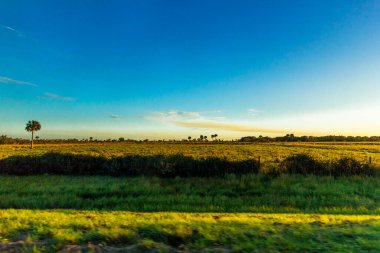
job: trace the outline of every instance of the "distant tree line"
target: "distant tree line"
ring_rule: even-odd
[[[380,136],[338,136],[334,135],[322,136],[296,136],[293,134],[287,134],[287,135],[280,137],[256,136],[252,136],[242,137],[239,142],[375,142],[380,141]]]
[[[52,144],[75,143],[86,143],[109,142],[131,142],[135,143],[146,142],[206,142],[210,141],[207,135],[201,135],[197,138],[193,138],[190,136],[186,139],[178,140],[174,139],[152,140],[147,139],[141,140],[127,139],[123,137],[116,138],[112,139],[111,138],[105,139],[96,139],[92,137],[85,138],[79,139],[75,138],[63,139],[43,139],[38,136],[34,137],[34,143],[39,144]],[[20,138],[13,138],[6,135],[0,135],[0,144],[30,144],[31,140]],[[217,138],[219,134],[213,134],[209,137],[211,137],[211,141],[217,142],[224,142]]]
[[[193,138],[190,136],[188,136],[187,141],[200,142],[204,142],[205,140],[205,142],[209,141],[208,136],[206,135],[200,135],[199,138]],[[212,141],[221,141],[219,138],[219,140],[217,139],[218,135],[219,134],[213,134],[209,137],[211,137]],[[186,141],[186,139],[181,140],[184,141]]]
[[[93,143],[100,142],[144,142],[142,141],[127,139],[121,137],[117,139],[110,139],[100,140],[92,138],[93,137],[80,139],[75,138],[63,139],[43,139],[38,136],[37,135],[34,139],[34,143],[37,144],[54,144],[75,143],[86,143],[95,142]],[[30,144],[31,140],[27,139],[10,137],[6,135],[0,135],[0,144]]]
[[[193,138],[190,136],[186,139],[178,140],[174,139],[152,140],[147,139],[141,140],[127,139],[123,137],[115,139],[96,139],[92,137],[79,139],[75,138],[63,139],[43,139],[38,136],[34,138],[34,144],[53,144],[76,143],[87,143],[110,142],[119,142],[142,143],[150,142],[181,143],[208,143],[211,141],[219,143],[249,143],[272,142],[380,142],[380,136],[336,136],[332,135],[326,136],[296,136],[292,134],[288,134],[285,136],[279,137],[257,136],[247,136],[239,139],[227,141],[225,140],[217,139],[218,135],[210,135],[211,139],[210,141],[207,136],[201,135],[197,138]],[[30,144],[31,140],[27,139],[10,137],[6,135],[0,135],[0,144]]]

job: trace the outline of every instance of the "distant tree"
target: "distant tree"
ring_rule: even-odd
[[[203,137],[205,141],[209,141],[208,140],[207,138],[209,137],[205,136]]]
[[[125,138],[124,137],[120,137],[119,140],[119,142],[121,142],[125,141]]]
[[[93,137],[89,137],[89,140],[92,141],[93,141]]]
[[[29,120],[26,125],[25,130],[32,133],[31,142],[31,146],[29,147],[33,148],[34,132],[39,131],[41,128],[41,124],[37,121],[33,120]]]
[[[200,141],[203,141],[204,137],[203,135],[200,135],[200,139],[199,137]]]
[[[191,141],[192,137],[190,136],[188,136],[188,141]]]
[[[5,135],[1,135],[0,138],[0,144],[7,144],[9,139],[11,138],[9,138]]]
[[[214,139],[216,140],[217,135],[218,136],[217,134],[213,134],[212,136],[211,134],[211,139],[215,140]]]

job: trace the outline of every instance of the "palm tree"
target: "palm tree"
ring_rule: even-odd
[[[188,136],[188,141],[191,141],[192,137],[190,136]]]
[[[37,121],[33,120],[29,120],[26,125],[25,130],[29,132],[32,132],[31,144],[31,148],[33,148],[33,144],[34,134],[35,131],[39,131],[41,128],[41,124]]]

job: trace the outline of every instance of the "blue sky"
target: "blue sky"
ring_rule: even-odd
[[[114,138],[119,137],[143,139],[180,138],[218,133],[221,138],[227,139],[250,135],[281,135],[288,133],[315,135],[329,134],[360,135],[380,135],[380,1],[195,1],[125,1],[87,0],[79,1],[37,0],[33,1],[3,0],[0,4],[0,134],[25,137],[29,135],[23,130],[27,120],[37,119],[42,123],[41,138],[82,138],[92,136],[96,138]]]

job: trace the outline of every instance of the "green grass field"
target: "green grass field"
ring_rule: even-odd
[[[380,177],[354,176],[345,177],[289,175],[285,174],[275,177],[259,174],[240,175],[228,175],[224,177],[206,178],[111,177],[107,176],[54,176],[50,175],[28,176],[0,176],[0,252],[113,252],[186,252],[197,251],[220,252],[380,252]],[[254,158],[260,156],[266,167],[292,154],[309,154],[319,159],[332,160],[343,157],[351,157],[366,162],[370,156],[375,167],[380,161],[380,145],[373,143],[294,143],[259,144],[245,145],[214,144],[112,143],[92,143],[88,144],[53,145],[39,146],[32,150],[22,145],[0,145],[0,159],[18,155],[38,155],[51,152],[110,157],[129,155],[181,154],[197,158],[213,156],[234,161]]]
[[[178,212],[239,212],[304,213],[366,214],[380,214],[380,180],[376,177],[327,177],[292,175],[284,175],[274,178],[269,178],[259,175],[247,175],[240,177],[231,175],[224,178],[182,178],[168,179],[144,177],[133,178],[50,176],[30,176],[22,177],[4,176],[0,177],[0,208],[51,209],[55,208],[85,210],[121,210],[139,212],[173,211]]]

